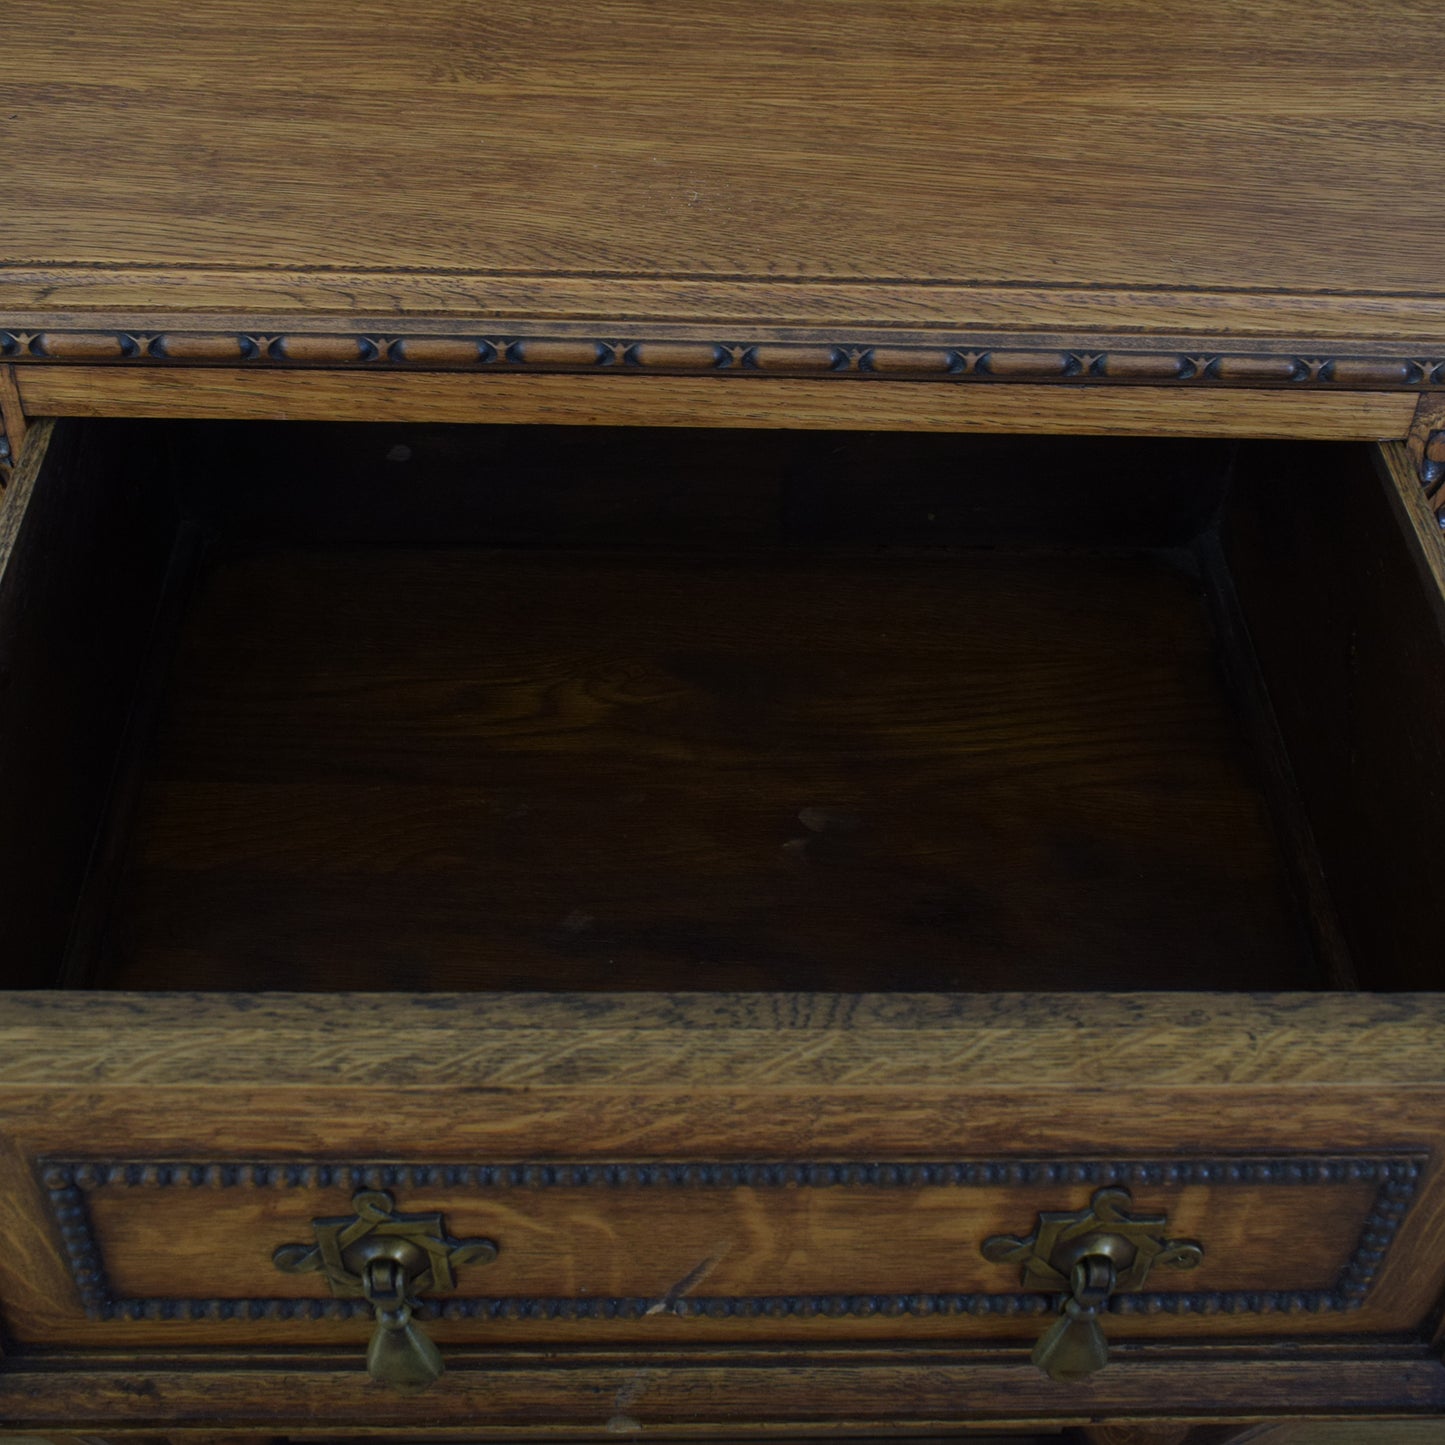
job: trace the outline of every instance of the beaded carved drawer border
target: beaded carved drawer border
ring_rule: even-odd
[[[505,329],[441,332],[418,328],[411,333],[163,329],[152,333],[108,328],[46,328],[35,331],[0,328],[0,360],[19,364],[52,363],[195,366],[302,367],[469,371],[629,372],[639,374],[884,378],[1001,384],[1051,382],[1204,386],[1315,387],[1351,390],[1445,388],[1445,353],[1373,354],[1310,349],[1274,350],[1157,342],[1151,347],[1032,345],[1007,335],[982,333],[929,343],[862,335],[804,341],[725,336],[714,339],[672,335],[516,334]]]
[[[41,1162],[40,1171],[86,1315],[103,1320],[351,1319],[370,1315],[365,1300],[250,1298],[114,1298],[84,1202],[88,1192],[104,1187],[155,1189],[424,1188],[511,1190],[566,1188],[877,1188],[1061,1185],[1322,1185],[1374,1182],[1378,1189],[1353,1251],[1333,1288],[1299,1291],[1159,1291],[1117,1296],[1110,1310],[1128,1314],[1313,1313],[1350,1311],[1361,1306],[1413,1200],[1425,1156],[1403,1153],[1362,1156],[1244,1156],[1198,1160],[698,1163],[650,1162],[451,1165],[297,1163]],[[951,1314],[1038,1315],[1056,1308],[1054,1296],[1025,1292],[909,1294],[824,1294],[658,1298],[482,1297],[431,1302],[428,1312],[444,1319],[634,1320],[664,1310],[685,1318],[849,1317]]]

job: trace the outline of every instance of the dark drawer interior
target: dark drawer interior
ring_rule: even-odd
[[[0,827],[4,916],[17,921],[11,986],[256,989],[880,990],[1435,987],[1427,884],[1445,830],[1416,770],[1445,724],[1440,607],[1394,513],[1376,448],[1249,443],[467,427],[96,423],[59,430],[25,509],[5,582]]]

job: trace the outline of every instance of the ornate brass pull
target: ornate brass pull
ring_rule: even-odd
[[[1088,1255],[1074,1265],[1067,1294],[1058,1317],[1040,1339],[1031,1355],[1032,1362],[1052,1378],[1063,1382],[1081,1379],[1103,1368],[1108,1362],[1108,1345],[1097,1315],[1114,1290],[1117,1276],[1113,1262],[1103,1255]]]
[[[1167,1239],[1167,1216],[1130,1216],[1131,1194],[1119,1186],[1096,1191],[1089,1209],[1075,1212],[1041,1212],[1034,1233],[1026,1237],[994,1236],[982,1243],[982,1254],[995,1263],[1020,1264],[1024,1287],[1062,1294],[1059,1315],[1039,1341],[1032,1355],[1033,1362],[1053,1379],[1064,1381],[1081,1379],[1103,1368],[1108,1363],[1108,1346],[1098,1316],[1115,1292],[1140,1290],[1154,1267],[1194,1268],[1203,1260],[1203,1247],[1194,1241]]]
[[[423,1389],[441,1376],[445,1368],[439,1351],[413,1317],[422,1306],[421,1295],[455,1288],[455,1269],[466,1264],[489,1263],[497,1257],[498,1247],[488,1239],[460,1241],[449,1236],[441,1213],[397,1214],[392,1196],[384,1191],[360,1190],[353,1197],[354,1216],[312,1220],[316,1245],[290,1244],[279,1247],[272,1257],[277,1268],[289,1273],[320,1272],[337,1298],[365,1298],[375,1310],[376,1326],[367,1352],[367,1368],[372,1377],[405,1392]]]

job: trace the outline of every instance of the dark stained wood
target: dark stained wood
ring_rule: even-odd
[[[0,514],[0,916],[6,924],[0,974],[6,987],[46,986],[57,982],[74,905],[115,767],[117,737],[130,704],[138,665],[161,590],[172,522],[123,426],[91,431],[42,423],[34,427]]]
[[[479,543],[494,547],[731,549],[782,546],[807,519],[796,519],[787,498],[797,476],[810,476],[848,448],[850,436],[743,430],[606,428],[190,421],[158,424],[173,455],[175,484],[190,518],[231,542],[407,545]],[[974,439],[923,435],[899,439],[908,466],[919,449],[938,448],[958,466],[967,466]],[[1021,465],[1032,480],[1065,455],[1058,440],[1037,442]],[[1104,452],[1129,442],[1093,439],[1100,452],[1090,473],[1106,483],[1116,473]],[[1182,506],[1183,486],[1165,484],[1159,511]],[[960,491],[956,479],[935,478],[929,499]],[[1118,513],[1127,510],[1127,494],[1113,502]],[[1224,466],[1216,454],[1208,477]]]
[[[1072,1445],[1075,1436],[1066,1428],[1021,1426],[996,1424],[980,1426],[966,1424],[950,1426],[946,1435],[906,1433],[911,1445]],[[847,1440],[850,1445],[890,1445],[899,1437],[896,1433],[860,1435],[850,1430],[845,1434],[826,1428],[820,1433],[808,1432],[811,1439],[830,1442]],[[273,1445],[289,1445],[292,1440],[304,1439],[311,1445],[357,1445],[356,1437],[307,1433],[303,1438],[292,1434],[275,1441]],[[780,1438],[772,1431],[758,1432],[749,1427],[734,1426],[711,1437],[720,1440],[750,1439],[762,1444]],[[500,1440],[544,1442],[553,1439],[580,1438],[570,1432],[560,1435],[534,1429],[496,1437]],[[412,1439],[466,1439],[460,1434],[433,1435],[429,1431],[426,1436],[411,1435]],[[669,1445],[679,1437],[667,1431],[656,1436],[661,1445]],[[200,1445],[206,1445],[203,1439],[187,1435],[176,1437]],[[272,1445],[261,1441],[236,1441],[233,1445]]]
[[[1068,1427],[1006,1424],[985,1425],[951,1424],[946,1435],[921,1436],[909,1430],[906,1437],[912,1445],[1075,1445],[1082,1438]],[[830,1442],[846,1440],[851,1445],[892,1445],[899,1433],[860,1436],[850,1431],[845,1435],[826,1428],[820,1433],[809,1430],[810,1439]],[[734,1440],[744,1437],[762,1444],[782,1438],[772,1431],[761,1433],[736,1425],[711,1436],[715,1439]],[[273,1445],[288,1445],[293,1440],[305,1439],[309,1445],[355,1445],[355,1438],[309,1434],[301,1438],[293,1434],[275,1440]],[[499,1436],[498,1440],[530,1440],[538,1442],[569,1438],[543,1430]],[[1233,1427],[1227,1427],[1231,1434],[1201,1435],[1201,1445],[1232,1445]],[[202,1434],[187,1434],[170,1437],[187,1441],[189,1445],[210,1445]],[[225,1445],[272,1445],[271,1441],[235,1438]],[[663,1445],[679,1438],[670,1432],[656,1436]],[[464,1436],[428,1435],[422,1439],[464,1439]],[[79,1445],[76,1441],[56,1440],[53,1445]]]
[[[628,1434],[633,1420],[646,1432],[691,1437],[817,1432],[840,1419],[852,1430],[897,1425],[936,1432],[960,1422],[1077,1423],[1124,1412],[1156,1418],[1160,1400],[1166,1397],[1177,1414],[1197,1420],[1249,1416],[1241,1402],[1289,1401],[1294,1411],[1373,1419],[1384,1413],[1445,1412],[1445,1368],[1430,1358],[1329,1354],[1270,1361],[1225,1351],[1122,1360],[1088,1382],[1061,1388],[1024,1361],[1004,1363],[989,1354],[857,1355],[838,1353],[821,1362],[785,1353],[720,1362],[656,1355],[596,1356],[566,1364],[520,1352],[455,1359],[444,1385],[421,1400],[378,1389],[344,1357],[299,1356],[280,1362],[229,1360],[200,1373],[180,1362],[158,1362],[142,1379],[99,1360],[0,1373],[0,1409],[8,1422],[31,1427],[211,1428],[232,1420],[250,1429],[294,1430],[298,1419],[313,1427],[415,1431],[421,1414],[429,1432],[478,1438],[547,1430],[567,1438]]]
[[[1419,492],[1402,448],[1385,451],[1259,448],[1242,452],[1242,475],[1227,534],[1251,632],[1290,752],[1333,898],[1363,985],[1378,988],[1436,988],[1442,982],[1432,869],[1445,844],[1445,601],[1437,581],[1445,571],[1438,537],[1409,527],[1400,495]]]
[[[1289,754],[1263,678],[1216,526],[1212,527],[1195,541],[1193,550],[1200,563],[1226,681],[1255,760],[1258,777],[1268,799],[1290,877],[1325,985],[1332,988],[1358,989],[1359,980],[1332,901],[1310,821],[1302,803]]]
[[[181,646],[166,716],[151,759],[99,977],[118,987],[960,988],[1307,985],[1315,981],[1268,818],[1218,683],[1197,583],[1156,559],[1062,554],[625,556],[394,549],[267,552],[228,559],[203,588]]]
[[[1132,1423],[1117,1423],[1081,1427],[1077,1437],[1082,1445],[1190,1445],[1191,1428],[1188,1424]]]
[[[1364,1440],[1370,1445],[1436,1445],[1445,1429],[1445,1420],[1436,1417],[1412,1420],[1377,1418],[1350,1420],[1309,1419],[1279,1423],[1262,1423],[1223,1438],[1219,1445],[1355,1445]],[[1199,1445],[1214,1445],[1205,1434]],[[1188,1445],[1195,1445],[1192,1436]]]
[[[1182,547],[1207,525],[1223,498],[1234,449],[1228,440],[980,435],[846,430],[820,434],[782,430],[545,427],[192,421],[164,423],[155,430],[173,457],[174,481],[189,517],[233,540],[401,544],[478,542],[504,547],[638,547],[719,550],[807,545]]]
[[[52,971],[49,982],[60,988],[80,987],[86,980],[109,919],[134,816],[140,782],[139,764],[149,743],[164,700],[177,633],[206,544],[204,530],[193,521],[171,518],[167,532],[172,533],[169,555],[146,632],[129,656],[136,673],[127,682],[128,706],[124,717],[116,727],[112,744],[112,775],[103,811],[94,824],[87,869],[75,897],[69,932],[58,973]]]
[[[1372,1445],[1434,1445],[1439,1433],[1438,1422],[1373,1419],[1332,1424],[1326,1422],[1181,1425],[1154,1422],[1053,1428],[954,1425],[947,1435],[890,1434],[883,1436],[808,1430],[807,1439],[830,1442],[848,1441],[850,1445],[884,1445],[904,1437],[914,1445],[1084,1445],[1352,1445],[1366,1429]],[[18,1445],[139,1445],[260,1445],[353,1445],[377,1435],[338,1435],[309,1431],[298,1433],[294,1425],[285,1436],[219,1433],[205,1428],[152,1435],[128,1431],[122,1435],[61,1435],[48,1430],[44,1437],[26,1435]],[[500,1433],[491,1437],[499,1442],[530,1441],[540,1445],[555,1440],[589,1438],[586,1432],[556,1432],[544,1428]],[[706,1436],[719,1441],[746,1438],[762,1444],[785,1437],[736,1426]],[[405,1432],[406,1440],[468,1440],[466,1430]],[[681,1437],[669,1432],[652,1436],[664,1445]]]
[[[1291,1428],[1258,1423],[1206,1424],[1173,1423],[1160,1421],[1119,1422],[1081,1427],[1077,1432],[1067,1432],[1066,1439],[1079,1441],[1081,1445],[1255,1445],[1255,1441],[1275,1441],[1274,1431],[1279,1430],[1279,1445],[1287,1439],[1297,1439],[1304,1445],[1308,1435],[1293,1436],[1288,1433]],[[1425,1437],[1410,1435],[1411,1426],[1371,1420],[1352,1422],[1344,1428],[1355,1432],[1348,1439],[1359,1440],[1366,1431],[1372,1445],[1405,1445],[1414,1440],[1424,1441]],[[1397,1436],[1391,1433],[1392,1429],[1405,1431]]]

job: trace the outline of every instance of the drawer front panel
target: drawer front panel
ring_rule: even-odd
[[[1432,999],[972,998],[636,997],[517,1000],[52,996],[11,1000],[1,1056],[0,1303],[6,1334],[0,1419],[124,1418],[139,1428],[196,1417],[250,1428],[290,1409],[303,1380],[311,1418],[335,1427],[483,1419],[489,1427],[709,1420],[910,1421],[1148,1412],[1163,1398],[1203,1415],[1277,1408],[1282,1370],[1300,1369],[1290,1396],[1315,1409],[1372,1407],[1359,1382],[1378,1377],[1385,1407],[1426,1408],[1442,1371],[1429,1340],[1443,1280],[1441,1010]],[[454,1288],[415,1288],[446,1374],[418,1405],[367,1371],[378,1328],[364,1300],[298,1264],[362,1191],[389,1194],[394,1214],[436,1216],[443,1244],[493,1239],[498,1253],[457,1263]],[[1107,1365],[1076,1385],[1045,1377],[1030,1355],[1057,1326],[1061,1290],[1029,1283],[1012,1244],[982,1252],[993,1237],[1042,1241],[1048,1213],[1079,1214],[1112,1188],[1127,1190],[1130,1219],[1161,1216],[1160,1237],[1204,1250],[1196,1269],[1158,1267],[1103,1310]]]
[[[401,1216],[439,1214],[448,1237],[495,1241],[496,1260],[457,1269],[454,1286],[427,1299],[441,1338],[528,1339],[562,1324],[580,1342],[609,1339],[845,1335],[1028,1335],[1059,1301],[1014,1259],[986,1258],[981,1246],[994,1237],[1028,1240],[1044,1211],[1085,1211],[1100,1189],[1127,1189],[1131,1216],[1163,1216],[1162,1237],[1200,1243],[1204,1260],[1188,1272],[1161,1267],[1112,1302],[1111,1333],[1171,1334],[1187,1316],[1228,1316],[1240,1333],[1281,1333],[1283,1316],[1347,1314],[1363,1303],[1415,1194],[1421,1157],[1404,1152],[1356,1156],[1289,1155],[1180,1160],[697,1162],[637,1161],[419,1165],[235,1162],[46,1162],[42,1174],[80,1303],[88,1317],[117,1325],[187,1323],[190,1338],[300,1339],[371,1318],[365,1300],[337,1297],[321,1272],[285,1273],[272,1261],[278,1246],[315,1246],[314,1221],[352,1218],[360,1190]]]

